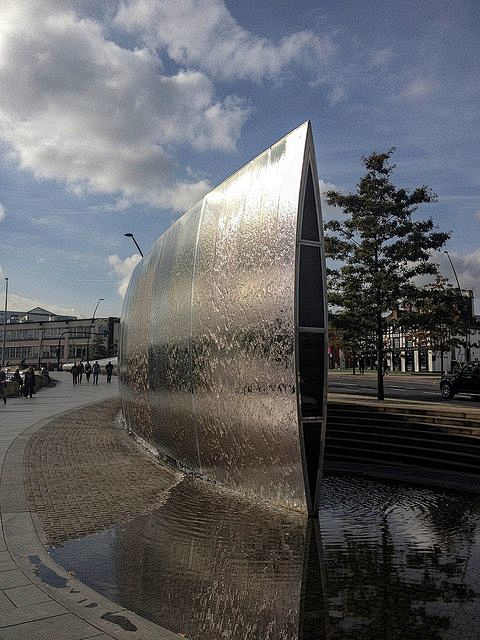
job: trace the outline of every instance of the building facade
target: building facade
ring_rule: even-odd
[[[3,360],[3,340],[0,340],[0,360],[10,367],[20,365],[25,366],[30,365],[37,366],[41,365],[54,366],[77,359],[85,360],[99,350],[104,353],[104,357],[116,356],[118,351],[118,335],[120,318],[116,317],[79,319],[74,317],[66,317],[61,319],[53,314],[47,315],[41,320],[30,318],[40,315],[30,312],[22,313],[9,311],[6,315],[9,319],[5,325],[5,356]]]
[[[386,319],[383,341],[385,359],[384,363],[389,371],[412,373],[439,373],[453,370],[456,365],[462,365],[469,361],[480,360],[480,316],[473,313],[474,301],[472,291],[465,291],[465,332],[454,336],[447,331],[436,330],[435,335],[412,328],[403,327],[400,322],[403,310],[395,310]],[[351,354],[347,353],[336,344],[335,332],[331,331],[329,349],[329,369],[358,367],[360,358],[362,358],[367,369],[376,368],[376,355],[373,336],[364,340],[366,345],[372,345],[370,349],[366,347],[361,353]],[[464,335],[468,332],[467,341]],[[443,348],[439,343],[443,341]]]

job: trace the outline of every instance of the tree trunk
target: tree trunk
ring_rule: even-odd
[[[382,317],[380,312],[377,312],[377,357],[377,400],[384,400],[384,390],[383,367],[383,332]]]

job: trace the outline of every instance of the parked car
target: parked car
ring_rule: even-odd
[[[475,361],[466,363],[460,371],[456,373],[446,374],[442,375],[440,382],[440,389],[442,397],[447,400],[452,398],[457,394],[468,394],[474,399],[480,399],[480,362]]]

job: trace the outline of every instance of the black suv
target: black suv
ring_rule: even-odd
[[[443,375],[440,382],[440,388],[441,394],[444,399],[451,399],[458,393],[471,395],[473,400],[480,398],[480,362],[475,361],[465,364],[461,370],[457,373]]]

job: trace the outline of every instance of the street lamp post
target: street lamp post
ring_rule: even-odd
[[[6,366],[5,365],[5,359],[6,337],[7,311],[8,297],[8,277],[4,277],[5,285],[5,304],[4,309],[3,330],[2,353],[2,367]]]
[[[468,316],[468,311],[464,303],[464,298],[457,274],[449,253],[446,249],[444,252],[447,256],[454,274],[458,289],[460,297],[461,305],[461,311],[463,318],[464,322],[465,340],[465,360],[467,363],[470,359],[470,351],[469,336],[468,321],[467,314]]]
[[[42,350],[44,335],[45,327],[42,326],[40,329],[40,339],[38,357],[38,368],[40,371],[41,367]]]
[[[86,358],[88,363],[89,361],[89,345],[92,329],[94,325],[95,316],[99,305],[101,301],[105,301],[104,300],[103,298],[99,298],[98,300],[92,316],[90,328],[87,340],[87,349]]]
[[[139,246],[133,234],[131,233],[125,233],[124,235],[127,237],[133,238],[132,239],[136,246],[142,258],[144,257],[144,255]]]
[[[60,369],[60,355],[61,341],[64,335],[71,334],[73,334],[73,330],[67,329],[61,333],[58,340],[57,355],[57,371],[61,370]],[[67,360],[68,358],[68,353],[67,355]]]

